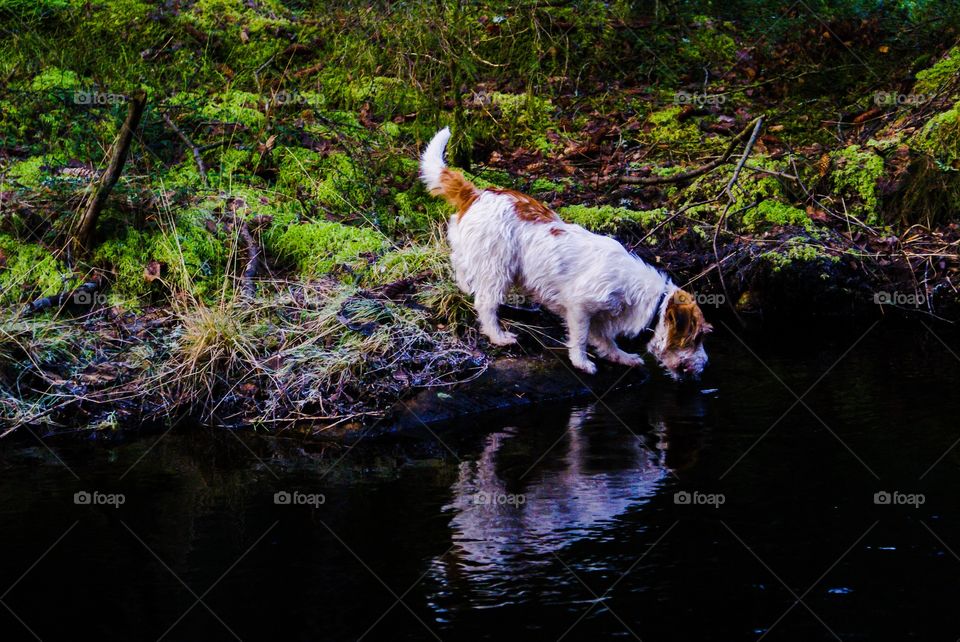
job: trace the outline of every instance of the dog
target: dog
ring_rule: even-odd
[[[563,318],[567,326],[569,355],[573,367],[592,375],[597,367],[587,354],[588,344],[603,358],[627,366],[642,365],[644,357],[624,351],[615,343],[618,337],[633,338],[650,329],[653,334],[646,348],[675,380],[698,380],[708,360],[702,343],[711,330],[693,296],[672,283],[668,277],[629,252],[615,240],[562,221],[554,211],[529,196],[510,190],[495,188],[479,189],[458,172],[447,167],[443,155],[450,137],[450,128],[444,128],[434,136],[421,156],[420,177],[432,194],[443,197],[458,210],[449,218],[448,235],[452,263],[458,288],[473,296],[481,331],[496,346],[515,344],[516,336],[500,327],[497,310],[513,285],[526,290],[539,304]]]

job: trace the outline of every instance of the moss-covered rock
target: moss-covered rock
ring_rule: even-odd
[[[700,130],[692,119],[681,122],[679,117],[683,109],[681,106],[673,106],[651,113],[648,118],[648,124],[640,139],[643,144],[656,146],[672,152],[697,151],[702,154],[704,148],[711,148],[719,146],[719,138],[715,136],[708,137]]]
[[[653,226],[662,221],[666,216],[666,210],[662,208],[645,211],[637,211],[621,207],[609,206],[592,207],[580,205],[571,205],[559,209],[558,213],[565,221],[579,225],[591,231],[605,233],[612,233],[622,230],[628,226],[638,226],[645,229]]]
[[[293,265],[305,276],[321,276],[330,272],[336,266],[344,266],[354,271],[367,269],[368,261],[361,255],[377,253],[382,250],[387,240],[380,232],[371,229],[348,226],[332,221],[300,221],[290,213],[275,217],[270,227],[262,236],[266,249],[281,261]]]
[[[840,257],[826,253],[823,247],[817,244],[811,243],[801,237],[796,237],[789,240],[785,248],[769,251],[762,254],[761,258],[770,264],[772,272],[777,273],[785,269],[794,267],[798,264],[822,264],[825,268],[820,277],[826,279],[830,277],[826,266],[839,263]]]
[[[915,149],[928,153],[943,171],[955,171],[960,170],[960,101],[951,108],[934,116],[912,137],[910,144]]]
[[[960,74],[960,47],[954,47],[942,58],[932,66],[917,73],[914,88],[914,93],[930,96],[937,93],[950,83],[955,83],[957,78]]]
[[[881,221],[880,210],[881,203],[879,187],[879,182],[884,172],[884,162],[882,157],[870,150],[864,150],[858,145],[852,145],[830,154],[831,162],[830,177],[835,193],[845,198],[848,211],[854,212],[869,224],[876,224]]]
[[[759,229],[769,225],[796,225],[811,226],[811,222],[805,211],[774,199],[764,199],[756,207],[750,209],[742,215],[742,222],[745,228],[752,230]]]

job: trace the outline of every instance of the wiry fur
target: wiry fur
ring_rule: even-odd
[[[592,233],[577,225],[565,223],[552,210],[528,196],[507,190],[476,188],[458,172],[446,168],[442,153],[451,133],[445,127],[430,142],[421,159],[421,177],[432,193],[445,197],[459,212],[450,219],[448,231],[452,262],[459,288],[472,295],[482,331],[497,346],[516,342],[516,336],[500,328],[497,312],[512,285],[520,286],[542,305],[565,319],[569,335],[569,356],[574,366],[593,375],[597,368],[587,355],[588,344],[603,358],[629,366],[642,364],[642,356],[623,351],[616,343],[617,336],[634,337],[641,333],[656,314],[654,334],[647,348],[674,378],[698,377],[708,361],[702,345],[704,336],[710,329],[693,297],[673,284],[669,278],[628,252],[616,240]],[[659,309],[654,308],[664,293]]]

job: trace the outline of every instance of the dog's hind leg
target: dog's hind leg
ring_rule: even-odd
[[[584,308],[577,306],[572,306],[566,310],[566,323],[568,327],[569,341],[568,339],[569,356],[572,364],[578,369],[592,375],[596,373],[596,366],[587,356],[587,346],[590,329],[590,313]]]

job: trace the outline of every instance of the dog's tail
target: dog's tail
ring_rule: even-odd
[[[479,195],[477,188],[459,172],[448,169],[443,157],[445,148],[451,135],[449,128],[445,127],[436,134],[428,145],[421,158],[420,169],[420,177],[432,194],[441,196],[456,207],[461,215],[470,207]]]

